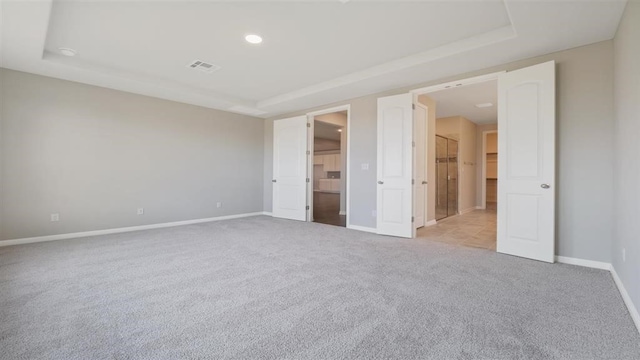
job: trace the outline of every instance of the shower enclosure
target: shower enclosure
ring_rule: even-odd
[[[457,214],[458,208],[458,141],[440,136],[436,136],[436,219],[439,220]]]

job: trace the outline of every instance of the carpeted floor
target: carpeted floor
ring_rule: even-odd
[[[391,238],[318,224],[257,217],[180,227],[0,248],[0,358],[5,359],[317,359],[640,359],[640,337],[608,272],[561,264],[548,264],[497,254],[490,251],[429,241]]]

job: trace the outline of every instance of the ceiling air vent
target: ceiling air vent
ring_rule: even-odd
[[[207,73],[211,73],[221,68],[220,66],[209,63],[199,60],[194,60],[194,61],[190,63],[187,67],[201,71]]]

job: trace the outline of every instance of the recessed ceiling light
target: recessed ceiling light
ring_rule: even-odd
[[[259,44],[264,40],[259,35],[251,34],[246,36],[245,35],[245,40],[250,43],[253,44]]]
[[[491,107],[494,105],[491,103],[483,103],[479,104],[474,105],[479,108],[486,108]]]
[[[66,56],[72,57],[76,55],[78,53],[74,50],[69,48],[59,48],[60,53]]]
[[[336,131],[341,132],[342,132],[342,129],[339,129]]]

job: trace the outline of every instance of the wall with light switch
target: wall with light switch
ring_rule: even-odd
[[[436,74],[440,79],[420,84],[409,84],[390,90],[371,88],[371,95],[280,115],[267,119],[265,125],[264,210],[270,212],[272,199],[271,178],[272,164],[273,120],[298,115],[351,103],[351,140],[352,156],[349,171],[351,178],[349,191],[350,201],[350,212],[347,216],[348,222],[353,225],[375,231],[376,219],[377,97],[406,93],[415,89],[500,71],[510,71],[552,60],[557,63],[557,173],[558,179],[556,219],[557,244],[556,255],[607,262],[611,261],[611,242],[613,218],[613,184],[612,171],[613,145],[613,42],[609,40],[576,48],[484,69],[480,61],[476,64],[479,70],[464,74]]]

